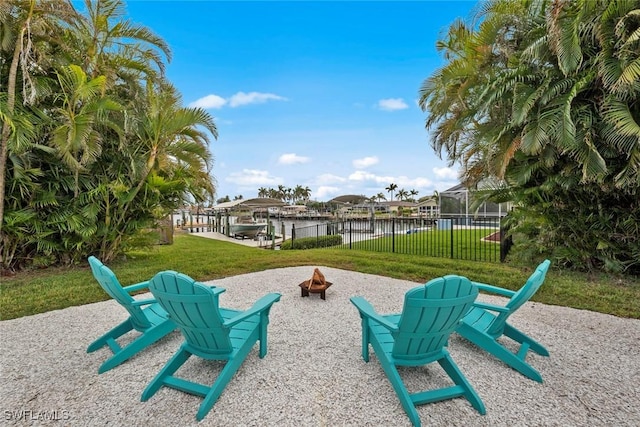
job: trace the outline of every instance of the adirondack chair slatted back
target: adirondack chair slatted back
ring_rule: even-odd
[[[508,318],[512,314],[532,297],[538,290],[543,283],[550,265],[550,260],[546,260],[541,263],[531,275],[526,282],[511,298],[505,306],[509,311],[497,314],[496,317],[491,326],[486,332],[490,335],[500,335],[502,334]]]
[[[94,277],[102,287],[105,292],[127,310],[131,317],[132,324],[136,330],[141,331],[146,330],[152,326],[141,308],[133,305],[134,299],[129,293],[125,291],[111,269],[104,264],[94,256],[90,256],[88,259]]]
[[[426,285],[412,289],[405,294],[404,307],[398,325],[398,331],[395,335],[395,341],[392,353],[393,357],[400,360],[419,360],[438,352],[446,345],[448,338],[457,326],[460,320],[468,311],[471,307],[478,294],[478,289],[466,277],[451,275],[430,280]]]
[[[160,305],[169,313],[169,317],[179,326],[187,343],[200,352],[216,355],[230,354],[233,350],[229,335],[229,328],[223,326],[224,321],[219,312],[219,300],[218,296],[224,289],[198,283],[188,276],[174,271],[166,271],[156,274],[150,282],[149,288]]]

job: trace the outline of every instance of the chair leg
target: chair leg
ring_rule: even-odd
[[[421,424],[417,411],[409,393],[404,384],[398,372],[396,367],[387,357],[383,349],[377,340],[375,338],[371,342],[372,345],[380,363],[396,394],[399,399],[402,406],[413,425],[414,426],[420,426]],[[365,328],[363,323],[363,331],[368,330],[368,326]],[[363,346],[365,342],[363,339]]]
[[[146,401],[150,398],[163,386],[165,378],[172,375],[188,360],[191,355],[191,353],[184,349],[184,344],[166,364],[162,369],[144,390],[141,397],[141,401]]]
[[[536,370],[499,343],[491,337],[463,324],[456,330],[459,334],[476,345],[499,359],[503,362],[527,377],[538,382],[543,382],[541,374]]]
[[[98,372],[103,373],[119,365],[154,343],[164,337],[176,328],[176,326],[173,322],[165,321],[150,328],[129,344],[104,362],[100,367]]]
[[[233,359],[227,361],[224,367],[216,379],[214,383],[202,402],[196,415],[198,421],[202,420],[207,415],[222,393],[229,382],[245,360],[255,341],[250,339],[245,343],[243,345],[236,354]]]
[[[463,388],[464,392],[463,394],[471,404],[480,414],[484,415],[486,412],[485,406],[479,396],[455,363],[448,352],[446,352],[444,357],[438,360],[438,362],[448,375],[455,383]]]
[[[399,399],[402,406],[410,420],[413,426],[420,426],[421,422],[417,411],[409,393],[406,388],[395,366],[387,359],[383,355],[379,359],[381,365]],[[376,354],[380,355],[381,353],[376,350]]]
[[[365,362],[369,362],[369,351],[370,335],[369,324],[368,319],[362,318],[362,357]]]
[[[505,324],[504,335],[522,344],[527,343],[530,349],[540,355],[545,356],[549,356],[549,353],[546,348],[536,341],[530,337],[508,324]]]
[[[196,419],[200,421],[205,417],[217,401],[227,385],[242,364],[242,360],[233,359],[228,361],[227,362],[202,402],[196,415]]]
[[[262,312],[260,316],[259,335],[259,358],[263,358],[266,356],[268,348],[267,347],[267,327],[269,322],[268,313]]]
[[[89,345],[87,349],[87,353],[93,352],[101,348],[106,345],[109,339],[116,339],[127,333],[133,329],[132,321],[128,319],[104,334],[99,338]]]

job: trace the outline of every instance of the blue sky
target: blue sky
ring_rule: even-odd
[[[324,1],[320,2],[174,1],[129,1],[126,7],[133,22],[147,26],[170,45],[173,58],[167,69],[167,76],[182,94],[185,105],[205,107],[215,118],[220,136],[210,146],[215,159],[212,173],[217,182],[217,197],[257,197],[258,188],[309,186],[312,200],[325,201],[343,194],[375,195],[381,192],[390,197],[384,188],[393,183],[406,190],[416,189],[421,197],[457,184],[457,169],[438,157],[431,147],[429,135],[424,126],[426,115],[417,105],[418,91],[424,80],[444,62],[435,47],[436,40],[456,18],[469,18],[476,2],[457,1],[367,2]]]

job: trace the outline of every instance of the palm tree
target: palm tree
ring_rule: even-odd
[[[425,125],[433,134],[432,147],[440,154],[445,153],[449,161],[462,163],[462,179],[469,188],[489,179],[497,182],[495,189],[485,194],[496,202],[512,200],[528,212],[517,219],[519,225],[535,231],[542,246],[549,247],[550,242],[570,250],[558,249],[558,257],[573,265],[600,266],[621,270],[640,265],[640,259],[628,255],[639,251],[621,243],[638,230],[619,218],[638,218],[640,214],[637,198],[640,167],[640,105],[637,101],[640,94],[640,45],[637,2],[589,0],[542,2],[524,2],[513,0],[495,0],[483,4],[478,27],[457,22],[438,45],[444,52],[447,63],[423,83],[419,102],[424,111],[430,111]]]
[[[311,189],[307,186],[306,186],[302,189],[301,194],[301,196],[303,200],[305,203],[309,201],[311,194]]]
[[[61,261],[75,262],[94,252],[107,261],[123,249],[123,242],[133,243],[130,237],[153,226],[155,220],[186,201],[195,205],[213,197],[216,181],[211,175],[211,155],[208,149],[209,135],[217,136],[213,119],[203,110],[183,108],[175,89],[161,78],[166,61],[170,59],[169,46],[146,29],[123,19],[124,2],[117,0],[86,1],[87,17],[79,16],[67,0],[5,0],[0,3],[0,48],[4,61],[0,60],[0,92],[0,117],[2,124],[0,159],[0,193],[1,261],[6,269],[28,261],[36,254]]]
[[[190,192],[200,202],[207,193],[212,198],[215,191],[209,172],[211,156],[208,150],[209,134],[217,138],[217,129],[211,115],[201,108],[187,108],[181,106],[182,102],[174,87],[166,82],[160,85],[148,84],[146,101],[137,115],[138,119],[131,142],[128,146],[132,147],[132,160],[138,162],[131,179],[130,188],[123,193],[123,197],[116,198],[120,204],[117,217],[112,220],[117,235],[110,235],[108,240],[103,241],[101,251],[103,258],[108,259],[114,256],[126,231],[122,228],[127,221],[128,211],[133,208],[137,196],[147,184],[152,185],[161,176],[172,177],[179,170],[181,182],[185,185],[184,190]]]
[[[393,193],[398,187],[396,184],[392,183],[390,183],[386,188],[385,186],[385,190],[389,192],[390,194],[391,201],[393,201],[394,194]]]
[[[114,84],[120,79],[126,84],[136,83],[140,81],[140,77],[154,80],[163,77],[165,66],[160,52],[166,57],[167,61],[171,61],[171,52],[167,43],[149,29],[141,25],[132,23],[126,16],[126,3],[121,0],[101,0],[97,1],[85,0],[85,6],[88,17],[79,21],[75,33],[77,37],[76,41],[83,54],[81,64],[84,70],[92,77],[105,75],[109,84]]]
[[[59,95],[61,102],[61,106],[53,109],[52,114],[57,125],[52,134],[52,142],[62,160],[74,172],[74,197],[78,196],[79,189],[78,180],[81,171],[86,170],[86,166],[94,162],[101,153],[102,148],[101,144],[104,127],[112,129],[118,134],[122,132],[118,125],[109,119],[108,112],[120,110],[120,106],[115,102],[104,96],[106,80],[103,75],[89,80],[84,72],[79,66],[71,65],[62,69],[58,74],[61,91]]]
[[[380,192],[378,193],[377,193],[375,197],[377,201],[378,201],[386,200],[384,193]]]
[[[403,200],[408,196],[408,192],[403,188],[397,192],[398,200],[402,201]]]
[[[261,186],[258,190],[258,196],[259,198],[263,198],[267,197],[268,191],[266,188],[262,187]]]
[[[0,136],[0,232],[4,221],[5,181],[9,141],[12,135],[20,134],[20,130],[15,128],[22,122],[19,118],[11,119],[16,111],[16,104],[34,105],[38,94],[35,76],[41,68],[40,61],[47,61],[51,58],[46,50],[53,46],[50,42],[53,37],[61,33],[61,25],[72,22],[78,16],[67,1],[57,0],[42,2],[35,0],[9,0],[0,4],[0,33],[2,37],[0,48],[5,58],[11,57],[6,83],[2,75],[2,85],[6,84],[6,99],[0,99],[2,103],[2,115],[12,120],[4,119]],[[19,86],[23,89],[22,93],[18,90]]]
[[[292,191],[292,196],[294,204],[298,204],[298,201],[303,199],[304,188],[300,185],[296,185]]]
[[[274,188],[269,188],[268,192],[268,196],[269,198],[278,199],[282,200],[279,190],[273,189]]]

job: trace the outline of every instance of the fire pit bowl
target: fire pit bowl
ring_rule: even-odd
[[[311,293],[320,293],[321,300],[325,300],[325,290],[333,284],[326,280],[323,274],[319,270],[318,268],[315,268],[312,275],[311,279],[305,281],[299,284],[301,291],[301,297],[307,297]]]
[[[307,280],[299,284],[301,291],[301,297],[307,297],[311,293],[320,293],[321,300],[325,300],[325,293],[326,289],[332,285],[332,282],[325,281],[325,283],[321,284],[311,283],[311,287],[309,284],[310,280]]]

